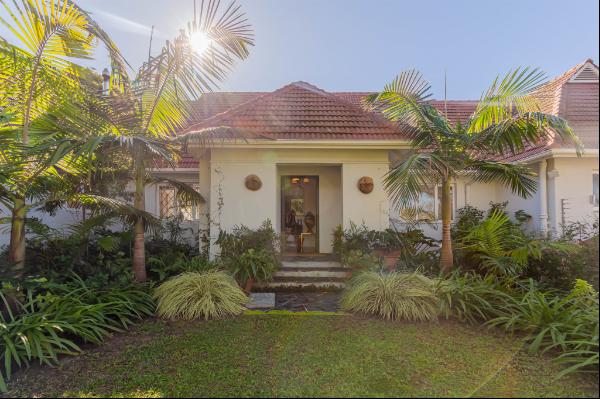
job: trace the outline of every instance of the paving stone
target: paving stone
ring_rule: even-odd
[[[275,293],[251,293],[249,303],[245,306],[249,309],[271,309],[275,308]]]

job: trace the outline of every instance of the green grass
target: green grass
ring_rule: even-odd
[[[235,319],[204,322],[173,322],[149,321],[128,333],[116,336],[101,347],[77,358],[67,358],[59,368],[36,367],[16,376],[10,385],[10,396],[188,396],[485,396],[597,396],[597,386],[590,376],[569,376],[559,380],[554,379],[559,369],[546,357],[533,356],[520,351],[520,343],[517,339],[459,324],[442,322],[438,324],[390,322],[342,315],[306,314],[302,317],[287,313],[267,314],[252,312]]]

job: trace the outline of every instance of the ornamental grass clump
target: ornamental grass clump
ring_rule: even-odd
[[[360,274],[351,280],[349,286],[344,294],[341,302],[343,310],[354,313],[377,316],[387,320],[433,321],[437,320],[438,308],[438,300],[433,289],[433,281],[419,273],[382,273],[370,271]]]
[[[154,293],[154,297],[157,301],[157,315],[164,318],[189,320],[198,319],[218,319],[242,313],[245,309],[245,304],[248,298],[230,275],[222,271],[208,271],[204,272],[188,272],[172,278],[159,286]]]

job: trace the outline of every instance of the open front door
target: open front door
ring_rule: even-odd
[[[282,190],[281,196],[282,202],[281,210],[282,230],[281,234],[282,240],[282,250],[284,254],[311,254],[318,253],[318,233],[319,229],[318,222],[319,217],[318,212],[319,207],[318,200],[318,176],[282,176],[282,180],[281,184]]]

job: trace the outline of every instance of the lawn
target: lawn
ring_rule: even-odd
[[[143,396],[150,397],[173,396],[179,397],[228,396],[559,396],[598,396],[598,387],[590,376],[571,376],[555,381],[557,368],[548,358],[522,353],[519,340],[501,334],[449,322],[434,324],[416,324],[365,319],[344,315],[310,313],[290,314],[266,314],[256,313],[229,320],[204,322],[172,323],[150,320],[126,333],[115,336],[102,346],[76,358],[66,358],[59,368],[33,367],[12,379],[10,396]]]

